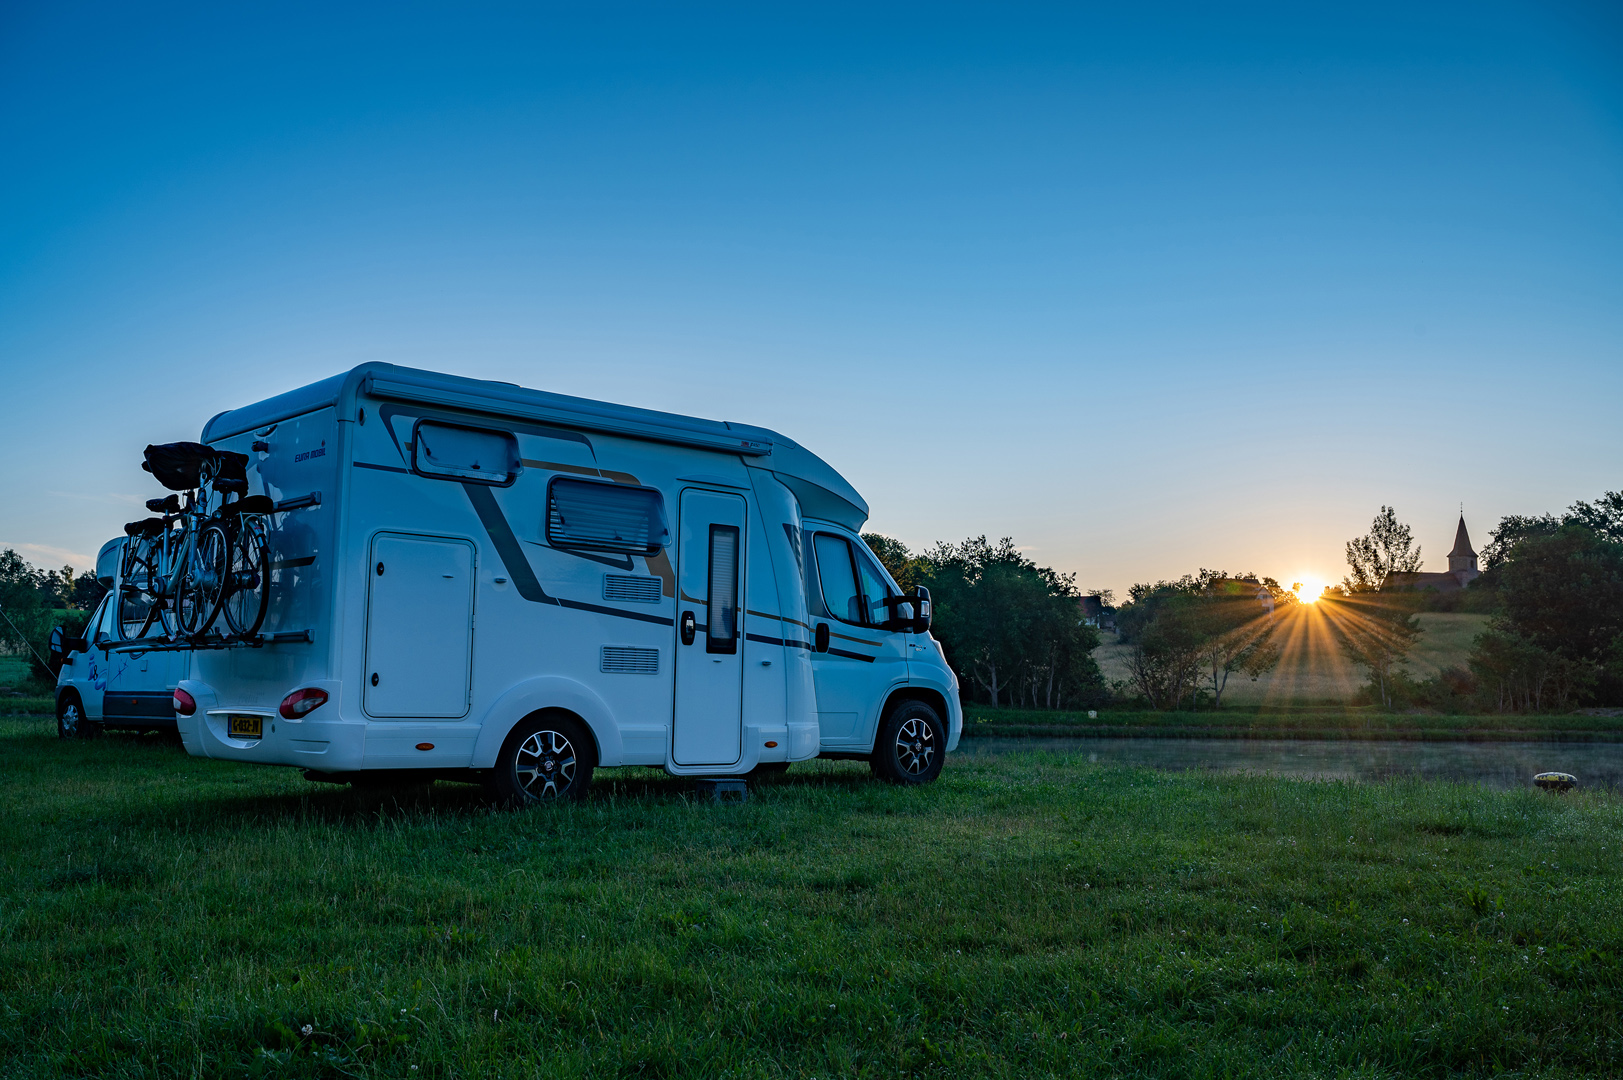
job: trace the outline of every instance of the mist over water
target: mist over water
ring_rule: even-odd
[[[1563,771],[1577,776],[1580,787],[1623,789],[1623,744],[1588,742],[1384,742],[1333,740],[1280,740],[1099,738],[964,738],[957,753],[969,756],[994,756],[1037,750],[1084,757],[1091,762],[1179,771],[1201,770],[1312,779],[1367,781],[1409,778],[1478,783],[1502,790],[1532,786],[1532,776],[1543,771]]]

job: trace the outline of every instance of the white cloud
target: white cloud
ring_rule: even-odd
[[[44,562],[43,569],[55,570],[66,564],[77,568],[89,569],[93,568],[95,560],[94,556],[49,545],[0,540],[0,549],[9,547],[14,549],[32,562]]]

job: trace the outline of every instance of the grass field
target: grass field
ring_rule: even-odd
[[[1133,1075],[1286,1076],[1598,1075],[1623,1061],[1623,912],[1618,908],[1623,802],[1595,792],[1561,796],[1409,782],[1369,786],[1109,769],[1050,754],[951,761],[938,784],[914,791],[883,787],[850,763],[797,766],[740,806],[695,802],[686,784],[649,769],[605,772],[585,805],[518,813],[491,812],[473,788],[445,785],[402,800],[305,783],[295,772],[189,759],[154,738],[58,742],[46,720],[0,719],[0,1076],[708,1077]]]
[[[1091,719],[1085,712],[1010,709],[971,704],[965,707],[965,732],[972,736],[1032,736],[1313,739],[1472,741],[1576,740],[1623,741],[1623,715],[1537,714],[1441,715],[1420,713],[1388,713],[1376,707],[1323,706],[1286,708],[1242,706],[1196,712],[1156,712],[1125,709],[1099,709]]]
[[[1365,684],[1365,675],[1348,663],[1323,627],[1325,617],[1313,604],[1282,609],[1275,617],[1278,623],[1277,638],[1283,648],[1282,660],[1273,671],[1253,682],[1243,676],[1231,676],[1224,694],[1224,705],[1283,705],[1346,702]],[[1423,632],[1410,658],[1409,673],[1419,680],[1429,679],[1448,666],[1464,667],[1474,637],[1487,627],[1488,615],[1460,613],[1420,613],[1418,617]],[[1094,653],[1107,682],[1128,681],[1126,658],[1130,647],[1118,643],[1107,632],[1104,644]]]

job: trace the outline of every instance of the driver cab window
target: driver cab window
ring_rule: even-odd
[[[871,561],[855,551],[852,544],[845,538],[829,534],[817,533],[813,542],[825,607],[832,617],[850,623],[877,628],[885,624],[890,616],[883,600],[891,591],[883,575]]]
[[[114,631],[115,605],[112,593],[103,598],[101,605],[92,619],[90,640],[93,643],[111,639],[116,636]]]
[[[857,588],[849,543],[841,537],[819,533],[814,536],[814,545],[825,606],[832,617],[858,625],[863,624],[862,601]]]
[[[859,554],[857,558],[860,582],[868,624],[874,626],[882,626],[889,620],[890,614],[884,602],[890,591],[879,572],[868,559]]]

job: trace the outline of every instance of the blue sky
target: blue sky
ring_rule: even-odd
[[[41,565],[84,564],[156,488],[138,466],[145,442],[194,437],[211,414],[375,358],[777,428],[824,455],[869,497],[875,527],[911,543],[1003,534],[1086,585],[1112,587],[1207,568],[1338,579],[1342,547],[1387,502],[1415,527],[1431,568],[1441,567],[1460,502],[1479,541],[1503,513],[1550,511],[1623,485],[1623,21],[1610,5],[1516,4],[834,8],[405,5],[180,7],[38,3],[0,7],[0,430],[0,540]]]

